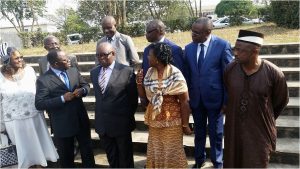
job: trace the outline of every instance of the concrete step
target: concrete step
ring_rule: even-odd
[[[271,153],[271,157],[270,162],[275,163],[287,164],[294,165],[299,165],[299,139],[283,138],[277,138],[276,149],[276,151]],[[132,132],[133,144],[133,148],[135,153],[146,153],[148,138],[148,132],[144,131],[138,131],[136,130]],[[194,153],[194,136],[192,135],[190,136],[183,136],[183,143],[186,154],[189,157],[193,157]],[[99,148],[103,148],[100,143],[100,140],[97,133],[96,133],[92,129],[92,140],[94,149]],[[206,143],[206,151],[208,158],[209,156],[209,152],[210,146],[209,139],[207,136]]]
[[[299,101],[300,101],[299,97],[290,97],[289,100],[289,102],[287,106],[282,114],[283,115],[295,116],[299,116],[299,108],[300,104]],[[86,96],[88,97],[84,97],[83,100],[87,110],[90,111],[94,111],[95,109],[95,97],[93,96]],[[137,112],[141,112],[145,110],[139,105],[137,111]]]
[[[299,97],[300,86],[300,82],[296,81],[290,81],[288,82],[287,83],[289,92],[289,96],[292,97]],[[94,90],[93,85],[92,83],[88,83],[90,84],[90,91],[88,95],[89,96],[94,96]]]
[[[276,120],[277,136],[279,138],[299,138],[299,116],[278,116],[280,117]],[[144,112],[137,112],[135,115],[136,126],[136,130],[141,131],[148,131],[148,127],[145,123],[144,125]],[[95,114],[93,111],[89,111],[88,114],[90,121],[91,128],[94,128],[95,126]],[[192,115],[190,115],[189,125],[193,128],[194,122]],[[49,120],[47,115],[46,113],[46,119],[49,126]]]
[[[299,54],[293,54],[281,55],[275,54],[277,55],[260,55],[259,57],[263,59],[265,59],[273,63],[279,67],[299,67]]]
[[[260,55],[286,55],[299,54],[299,43],[289,43],[285,44],[275,44],[263,45],[260,52]],[[90,52],[88,53],[74,53],[77,57],[78,62],[93,61],[95,60],[95,52]],[[28,63],[38,63],[38,59],[43,56],[41,56],[35,55],[37,56],[25,56],[25,61]],[[140,59],[142,59],[143,53],[143,51],[139,51],[141,52],[138,52]]]
[[[297,55],[293,54],[294,55],[288,54],[290,55],[261,55],[260,57],[269,61],[270,61],[279,67],[299,67],[299,55],[295,54]],[[83,72],[89,72],[95,65],[94,56],[90,57],[91,60],[78,61],[80,71]],[[28,64],[31,66],[38,72],[38,62],[29,62]],[[142,63],[142,59],[141,58],[140,63]],[[80,56],[81,58],[81,55],[77,56],[79,57]]]
[[[97,148],[99,149],[94,149],[94,154],[96,166],[98,168],[108,168],[109,166],[105,151],[103,149]],[[144,168],[146,161],[146,153],[134,153],[134,164],[135,168]],[[299,168],[299,165],[294,165],[275,163],[270,163],[268,167],[269,168]],[[192,167],[195,163],[194,158],[192,157],[187,157],[188,167],[188,168],[192,168]],[[213,165],[209,159],[207,159],[204,166],[203,165],[202,169],[207,168],[213,168]],[[80,168],[81,161],[81,158],[79,153],[75,158],[75,161]]]

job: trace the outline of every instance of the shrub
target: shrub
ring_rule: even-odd
[[[271,1],[272,15],[273,16],[272,20],[279,26],[288,28],[299,29],[299,1]]]

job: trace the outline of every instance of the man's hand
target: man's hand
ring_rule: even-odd
[[[73,93],[72,92],[68,92],[63,95],[65,102],[73,100],[75,97]]]
[[[76,91],[73,92],[74,97],[78,98],[82,97],[83,93],[84,93],[84,89],[82,88],[78,88],[74,90]]]

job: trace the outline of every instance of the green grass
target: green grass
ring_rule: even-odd
[[[230,27],[222,29],[216,29],[212,31],[212,34],[216,35],[224,39],[229,41],[233,45],[234,45],[240,29],[245,29],[255,31],[262,32],[265,36],[264,44],[283,43],[300,43],[300,36],[299,29],[289,29],[278,27],[272,23],[263,23],[265,24],[246,25],[235,27]],[[92,42],[87,44],[73,45],[62,46],[61,48],[68,53],[80,53],[95,52],[96,42]],[[191,34],[190,30],[185,32],[175,33],[166,33],[166,37],[180,46],[183,47],[192,41]],[[36,47],[38,48],[21,49],[21,53],[26,56],[30,56],[37,55],[37,56],[44,55],[48,52],[42,47]],[[133,38],[134,43],[138,51],[143,51],[145,47],[149,44],[146,39],[144,36]]]

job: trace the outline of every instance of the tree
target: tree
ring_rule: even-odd
[[[218,17],[222,16],[226,16],[225,15],[230,17],[230,24],[233,25],[241,25],[242,23],[242,18],[239,16],[248,15],[249,15],[251,11],[253,11],[254,6],[253,5],[251,0],[243,0],[235,1],[225,0],[221,0],[221,1],[216,7],[215,12],[218,16]]]
[[[271,1],[272,14],[273,20],[278,26],[296,29],[299,29],[299,1],[294,1],[288,0],[290,1]]]
[[[44,0],[8,0],[0,0],[0,9],[2,16],[8,20],[13,25],[15,29],[18,33],[23,32],[24,32],[24,20],[27,19],[32,19],[31,31],[33,31],[34,22],[37,22],[37,18],[38,16],[42,16],[44,11],[45,11],[45,7],[46,1]]]

